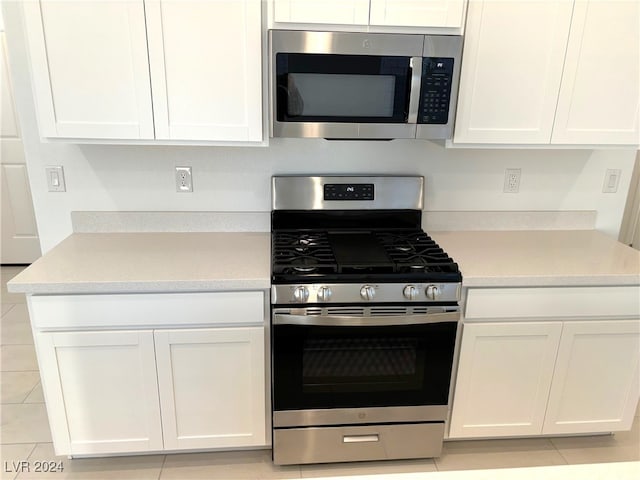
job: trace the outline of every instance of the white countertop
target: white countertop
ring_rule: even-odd
[[[249,232],[235,233],[74,233],[8,283],[9,291],[37,294],[152,292],[183,292],[268,289],[270,285],[270,234]],[[461,267],[464,286],[541,286],[640,285],[640,253],[604,234],[593,230],[573,230],[569,231],[465,231],[429,233]]]
[[[640,252],[631,248],[600,232],[593,230],[569,230],[565,231],[477,231],[429,232],[430,236],[459,264],[463,275],[463,285],[468,287],[491,286],[501,287],[538,286],[640,285]]]
[[[188,292],[226,290],[253,290],[270,288],[270,233],[74,233],[9,282],[7,287],[11,292],[59,294],[70,293]]]

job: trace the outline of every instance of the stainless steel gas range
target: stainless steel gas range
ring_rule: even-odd
[[[423,178],[391,176],[309,177],[273,177],[272,246],[272,309],[271,328],[272,350],[273,459],[276,464],[293,464],[432,457],[440,455],[448,409],[453,359],[460,317],[459,306],[461,275],[456,263],[420,228],[423,199]]]

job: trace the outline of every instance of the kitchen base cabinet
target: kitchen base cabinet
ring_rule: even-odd
[[[50,425],[57,454],[98,454],[138,452],[159,450],[163,448],[153,337],[152,331],[102,331],[98,332],[41,333],[35,336]]]
[[[454,407],[450,424],[450,438],[531,435],[540,434],[544,419],[558,343],[562,327],[556,323],[487,323],[465,325],[463,335],[454,401]]]
[[[637,286],[612,286],[607,287],[491,288],[473,288],[468,290],[450,427],[449,438],[473,438],[600,433],[630,430],[640,394],[640,317]]]
[[[266,383],[265,357],[264,292],[256,291],[188,293],[134,294],[42,295],[27,297],[56,455],[98,455],[204,449],[259,447],[267,446]],[[185,327],[175,328],[179,322]]]
[[[154,332],[158,369],[158,376],[165,449],[193,449],[219,447],[262,446],[266,444],[265,401],[265,375],[263,370],[255,367],[264,363],[264,327],[259,327],[183,330],[162,330]]]
[[[639,393],[640,363],[640,321],[577,322],[565,323],[558,351],[553,384],[550,392],[543,430],[544,434],[580,433],[612,431],[629,429],[633,421]]]

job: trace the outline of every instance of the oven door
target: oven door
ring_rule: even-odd
[[[387,316],[356,316],[292,314],[274,311],[272,326],[272,370],[274,419],[279,412],[317,411],[324,409],[369,409],[374,413],[378,407],[426,407],[437,406],[446,411],[448,399],[459,314],[456,307],[454,312],[413,315]]]

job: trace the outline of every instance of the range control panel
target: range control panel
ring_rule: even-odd
[[[422,80],[418,118],[418,124],[447,124],[448,122],[452,79],[454,64],[454,58],[442,58],[424,57],[422,67]]]
[[[324,184],[324,200],[327,201],[337,200],[341,201],[346,200],[374,200],[374,184]]]

